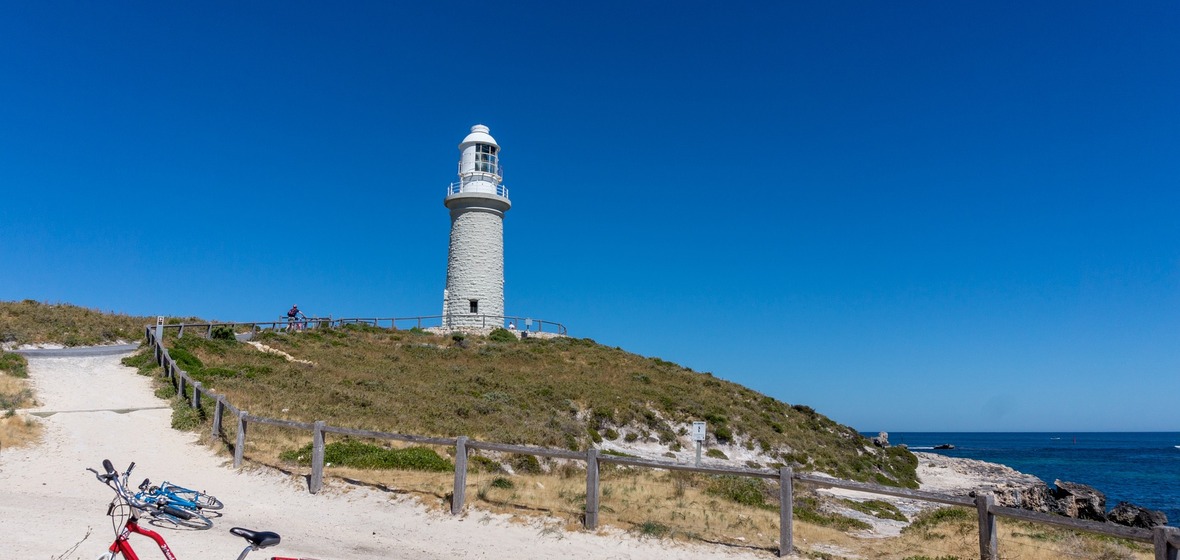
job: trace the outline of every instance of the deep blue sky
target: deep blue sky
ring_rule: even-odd
[[[296,301],[310,314],[405,316],[438,314],[444,285],[449,218],[441,202],[458,160],[457,145],[473,123],[487,124],[499,142],[514,205],[505,222],[507,312],[563,322],[573,335],[708,371],[794,404],[806,404],[859,430],[1179,430],[1180,376],[1180,3],[1173,1],[761,3],[673,2],[367,2],[62,2],[37,0],[0,3],[0,299],[63,302],[133,314],[193,315],[222,320],[272,319]]]

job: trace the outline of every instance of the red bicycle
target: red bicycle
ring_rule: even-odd
[[[96,478],[114,490],[117,495],[109,505],[107,515],[111,517],[116,537],[106,553],[97,560],[114,560],[120,556],[126,560],[140,560],[130,544],[129,538],[132,533],[143,535],[151,539],[156,543],[167,560],[177,560],[164,538],[158,533],[150,529],[140,527],[138,521],[138,512],[146,507],[134,500],[134,496],[127,491],[127,479],[136,463],[132,462],[121,477],[109,460],[104,459],[102,464],[107,474],[102,474],[91,468],[86,469],[95,474]],[[239,556],[237,560],[243,560],[250,552],[279,544],[282,537],[276,533],[268,531],[256,531],[238,527],[230,528],[230,533],[245,539],[249,543]],[[166,514],[181,519],[188,519],[192,514],[182,509],[166,505],[158,505]],[[269,560],[317,560],[308,558],[273,557]]]

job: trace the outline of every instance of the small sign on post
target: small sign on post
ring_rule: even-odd
[[[692,425],[692,431],[691,436],[696,445],[696,466],[700,467],[702,445],[706,438],[706,422],[702,421],[694,421]]]
[[[162,344],[163,331],[164,321],[164,316],[158,316],[157,319],[155,333],[155,337],[158,344]]]

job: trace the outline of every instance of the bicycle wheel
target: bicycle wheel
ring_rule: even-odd
[[[219,510],[225,506],[218,498],[203,492],[198,492],[194,501],[200,509]]]
[[[213,521],[205,516],[186,509],[174,509],[175,514],[163,509],[151,509],[148,514],[152,517],[151,523],[158,526],[177,526],[200,530],[210,529],[213,525]]]

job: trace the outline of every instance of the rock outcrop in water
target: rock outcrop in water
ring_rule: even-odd
[[[1168,524],[1167,514],[1125,502],[1120,503],[1108,514],[1105,509],[1106,498],[1103,493],[1087,485],[1055,480],[1053,489],[1037,477],[1020,472],[1003,465],[969,459],[953,458],[931,453],[915,453],[922,465],[921,469],[923,489],[955,495],[975,496],[979,492],[994,494],[997,505],[1045,513],[1051,513],[1078,519],[1108,522],[1126,526],[1146,528]]]
[[[1131,527],[1150,528],[1160,525],[1166,525],[1168,521],[1166,514],[1162,512],[1148,509],[1126,502],[1120,502],[1107,514],[1106,519],[1110,522]]]
[[[1100,521],[1106,521],[1106,499],[1103,493],[1087,485],[1057,480],[1053,483],[1056,487],[1051,493],[1057,504],[1052,512],[1068,517],[1087,520]]]

